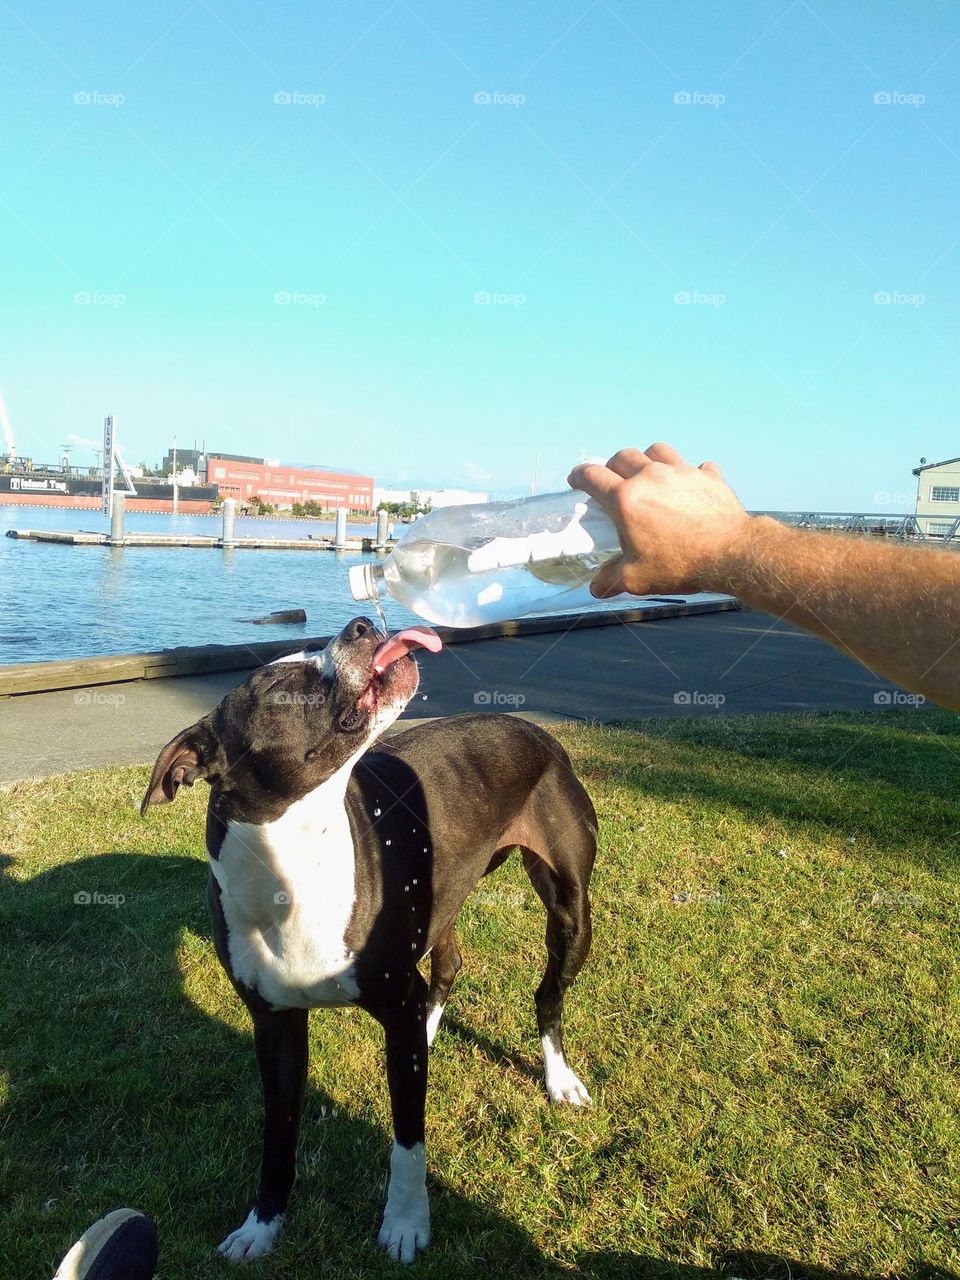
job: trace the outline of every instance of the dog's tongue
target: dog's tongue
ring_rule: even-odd
[[[389,666],[410,653],[413,649],[422,647],[431,652],[439,652],[443,646],[440,638],[431,628],[415,626],[401,630],[386,640],[378,647],[373,656],[373,669],[381,675]]]

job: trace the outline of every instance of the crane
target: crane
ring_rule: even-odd
[[[0,390],[0,423],[2,427],[6,448],[6,463],[12,467],[16,458],[16,446],[5,402]]]

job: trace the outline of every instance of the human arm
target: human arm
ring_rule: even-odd
[[[670,445],[654,444],[648,450],[622,449],[605,466],[586,464],[573,469],[569,484],[590,494],[607,510],[617,527],[624,553],[603,566],[590,587],[600,598],[626,591],[636,594],[705,591],[730,592],[752,606],[800,625],[854,656],[871,670],[940,704],[960,710],[960,557],[950,550],[895,546],[830,533],[792,529],[770,518],[747,514],[714,462],[692,467]]]

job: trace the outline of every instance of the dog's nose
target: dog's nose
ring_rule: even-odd
[[[349,622],[343,630],[341,634],[344,641],[353,641],[361,639],[367,636],[372,636],[375,632],[375,628],[370,621],[362,617],[357,617]]]

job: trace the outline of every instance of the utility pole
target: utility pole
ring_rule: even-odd
[[[178,495],[177,472],[177,445],[176,436],[174,436],[173,441],[172,468],[173,492],[173,514],[178,515]]]

